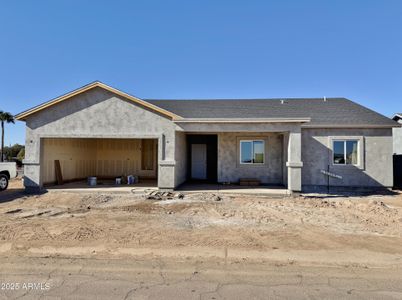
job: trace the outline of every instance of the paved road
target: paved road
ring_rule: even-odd
[[[0,299],[200,299],[398,299],[402,299],[402,271],[397,269],[371,269],[359,268],[307,267],[261,263],[236,262],[227,265],[219,262],[186,261],[178,262],[158,260],[123,260],[40,258],[2,258],[0,260],[0,280],[3,288],[0,292]],[[18,283],[18,289],[10,290],[13,283],[15,289]]]

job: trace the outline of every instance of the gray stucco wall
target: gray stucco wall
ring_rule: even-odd
[[[284,133],[283,136],[283,144],[282,163],[282,168],[283,172],[282,177],[283,178],[282,181],[285,186],[287,186],[288,182],[288,169],[286,165],[286,163],[288,160],[288,151],[287,151],[289,144],[288,146],[289,140],[289,133]]]
[[[330,186],[346,186],[367,187],[392,186],[393,182],[392,139],[392,129],[302,129],[302,160],[303,164],[302,173],[303,190],[316,188],[315,186],[326,186],[328,177],[322,174],[320,170],[327,170],[328,164],[331,172],[342,176],[342,179],[330,178],[329,182]],[[332,138],[353,138],[359,140],[360,154],[360,163],[358,166],[348,165],[332,165]]]
[[[393,153],[398,154],[402,154],[402,128],[393,128]]]
[[[327,177],[320,172],[330,164],[330,171],[343,177],[342,180],[330,178],[330,186],[392,186],[392,158],[393,148],[392,129],[302,129],[301,154],[302,168],[300,162],[300,124],[277,123],[273,124],[184,124],[176,125],[168,118],[145,108],[101,88],[96,88],[34,114],[26,119],[26,137],[25,186],[34,188],[41,185],[41,139],[54,137],[69,138],[158,138],[158,184],[160,188],[172,189],[182,183],[186,179],[187,165],[186,136],[184,132],[214,132],[218,134],[218,182],[236,182],[241,178],[258,178],[265,184],[285,184],[289,178],[293,178],[300,183],[300,166],[303,187],[322,186],[327,185]],[[332,139],[337,137],[357,138],[360,142],[361,150],[361,163],[357,166],[335,166],[331,164],[332,152]],[[239,143],[241,139],[263,139],[265,143],[265,165],[240,165]],[[288,146],[288,131],[293,138]],[[286,165],[288,159],[290,166]]]
[[[275,133],[250,133],[239,132],[235,133],[218,133],[218,182],[238,182],[240,178],[256,178],[260,179],[262,183],[269,184],[282,184],[283,180],[282,175],[282,144],[283,140],[282,135]],[[246,165],[240,164],[240,151],[239,147],[241,139],[261,139],[265,141],[265,163],[262,165]]]
[[[188,164],[187,157],[187,148],[186,135],[184,132],[178,131],[176,133],[176,137],[175,142],[176,140],[175,159],[176,163],[175,172],[175,186],[179,186],[181,184],[186,181],[187,175],[187,162]]]
[[[41,138],[47,137],[84,138],[158,138],[158,159],[159,163],[158,174],[158,183],[161,188],[173,188],[175,184],[174,168],[175,162],[175,125],[167,118],[101,88],[95,88],[32,115],[26,121],[26,133],[25,184],[28,188],[41,186],[40,168]]]

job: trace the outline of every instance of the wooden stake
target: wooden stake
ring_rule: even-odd
[[[63,180],[61,168],[60,162],[59,160],[55,160],[55,170],[57,182],[58,185],[62,185],[63,184]]]

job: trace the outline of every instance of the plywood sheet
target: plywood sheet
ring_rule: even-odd
[[[89,176],[108,177],[118,176],[135,175],[143,177],[156,178],[157,160],[157,140],[151,140],[146,142],[147,148],[145,151],[151,151],[154,160],[153,169],[147,170],[142,170],[141,165],[141,158],[144,156],[141,154],[143,142],[139,139],[46,139],[42,141],[41,173],[43,183],[52,183],[56,181],[56,176],[54,166],[54,161],[59,159],[64,181],[81,178],[85,178]]]

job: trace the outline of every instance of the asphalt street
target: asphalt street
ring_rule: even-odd
[[[375,269],[348,267],[321,267],[280,264],[240,262],[223,263],[219,261],[178,261],[155,259],[138,260],[134,259],[98,259],[34,258],[2,257],[0,261],[1,265],[0,278],[1,285],[0,299],[201,299],[398,299],[402,299],[402,271],[398,269]]]

